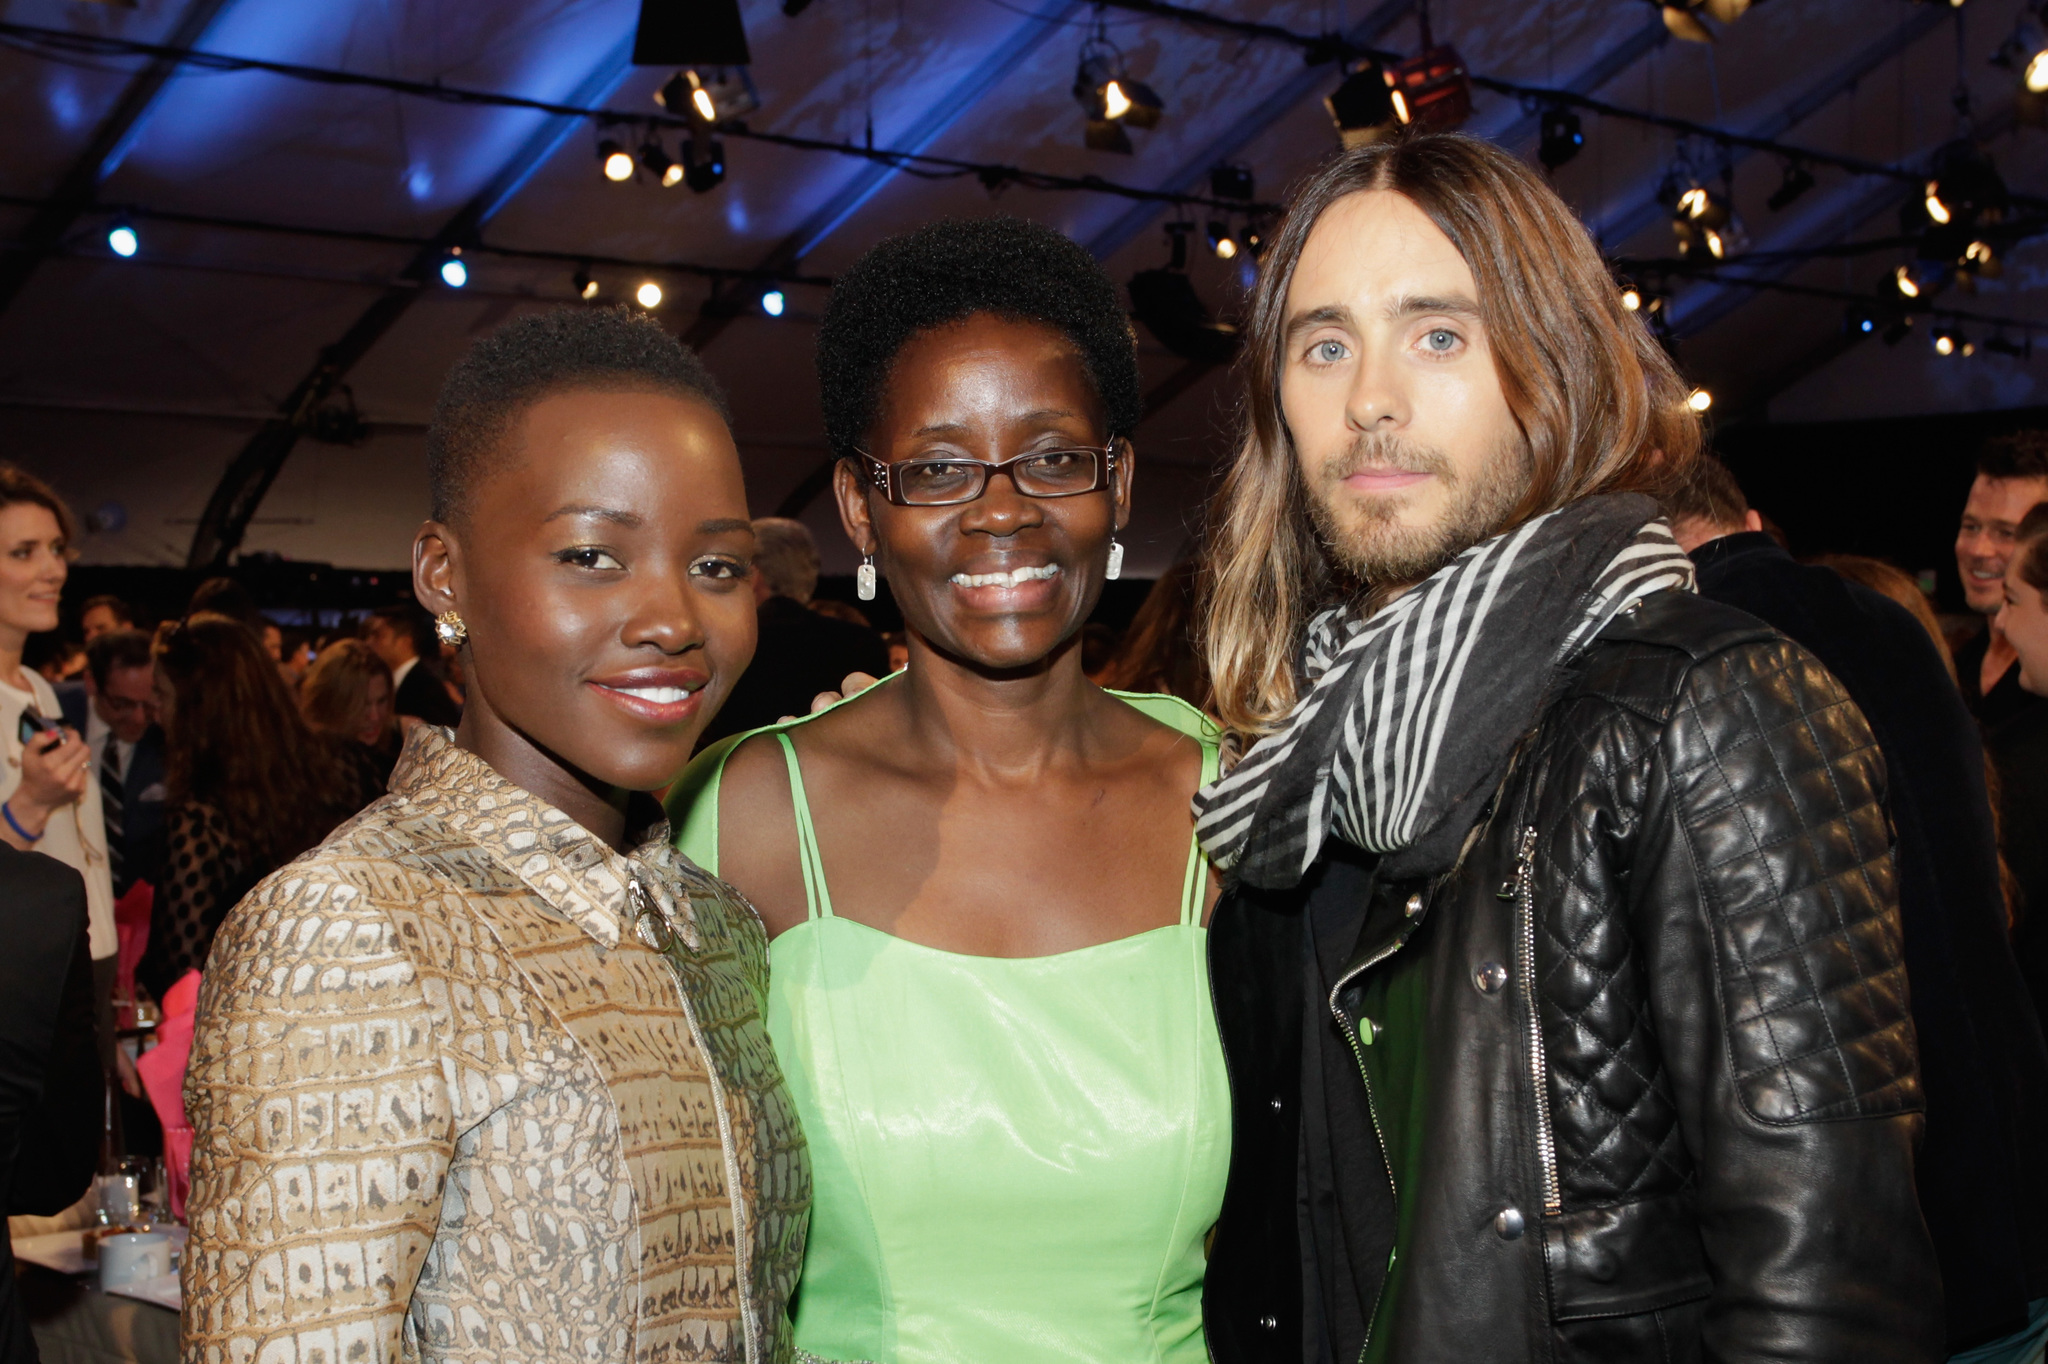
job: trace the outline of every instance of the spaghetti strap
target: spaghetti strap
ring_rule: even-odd
[[[1191,838],[1191,850],[1184,880],[1180,923],[1184,926],[1198,925],[1201,921],[1201,911],[1207,886],[1206,872],[1208,864],[1197,834]],[[1212,743],[1202,743],[1201,784],[1207,785],[1215,781],[1220,770],[1220,748]]]
[[[777,731],[775,736],[783,750],[788,773],[798,837],[800,858],[807,902],[807,920],[833,917],[831,905],[799,763],[792,743],[786,732]]]

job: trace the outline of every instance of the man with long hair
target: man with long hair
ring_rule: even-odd
[[[1542,179],[1502,149],[1439,134],[1344,153],[1306,183],[1265,259],[1246,330],[1244,432],[1212,525],[1204,633],[1219,716],[1248,749],[1196,802],[1197,831],[1232,881],[1209,935],[1217,1007],[1236,1103],[1232,1177],[1207,1276],[1206,1325],[1218,1361],[1930,1360],[1941,1353],[1941,1290],[1912,1178],[1922,1107],[1878,754],[1864,720],[1813,657],[1757,621],[1694,594],[1690,566],[1647,495],[1698,459],[1702,434],[1668,358],[1622,305],[1592,241]]]

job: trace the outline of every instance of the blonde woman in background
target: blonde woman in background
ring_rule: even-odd
[[[350,773],[362,789],[362,805],[382,795],[398,756],[399,734],[394,705],[395,692],[391,669],[366,642],[347,638],[322,649],[300,685],[299,700],[308,726],[335,741]]]

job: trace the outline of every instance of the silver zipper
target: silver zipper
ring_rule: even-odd
[[[1544,1214],[1554,1216],[1562,1211],[1548,1084],[1548,1071],[1536,979],[1533,875],[1538,829],[1527,825],[1521,834],[1513,882],[1520,923],[1521,955],[1519,973],[1527,1010],[1530,1073],[1537,1111],[1537,1143],[1541,1174]]]
[[[1348,983],[1397,951],[1404,940],[1397,939],[1384,949],[1340,977],[1329,993],[1328,1006],[1352,1050],[1367,1097],[1369,1115],[1386,1171],[1389,1187],[1398,1205],[1398,1190],[1373,1096],[1372,1087],[1358,1042],[1356,1030],[1344,1015],[1337,1002],[1337,995]],[[1358,1364],[1363,1364],[1368,1354],[1380,1304],[1391,1276],[1398,1248],[1390,1250],[1386,1270],[1367,1318]]]
[[[750,1242],[740,1169],[727,1097],[713,1052],[701,1027],[681,972],[672,959],[668,963],[686,1025],[704,1063],[719,1128],[735,1234],[735,1253],[746,1361],[762,1359],[757,1304],[753,1301],[750,1265]],[[631,888],[639,893],[644,911],[656,914],[644,888],[634,882]]]

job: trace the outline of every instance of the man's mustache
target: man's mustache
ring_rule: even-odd
[[[1455,480],[1449,459],[1440,451],[1382,433],[1360,433],[1342,454],[1326,465],[1321,480],[1327,485],[1333,485],[1354,474],[1366,469],[1435,475],[1448,483]]]

